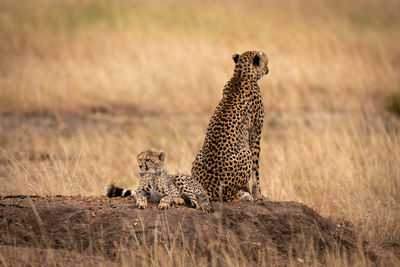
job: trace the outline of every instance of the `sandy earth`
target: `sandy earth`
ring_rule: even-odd
[[[254,203],[247,202],[213,203],[215,211],[209,214],[186,207],[173,207],[168,210],[157,210],[157,205],[151,204],[147,210],[137,209],[130,198],[120,198],[69,196],[2,196],[0,200],[0,255],[8,255],[8,261],[32,261],[34,257],[29,255],[36,255],[35,259],[39,265],[42,254],[54,250],[52,255],[60,259],[71,260],[70,253],[77,254],[79,259],[88,262],[87,266],[100,261],[118,261],[117,252],[121,245],[139,251],[139,247],[152,247],[154,244],[179,247],[190,247],[196,256],[212,259],[216,254],[228,251],[242,255],[249,261],[269,260],[273,257],[283,264],[289,259],[306,259],[311,252],[317,255],[322,264],[327,254],[341,253],[348,256],[358,251],[355,232],[349,224],[324,218],[307,206],[294,202],[273,202],[269,201]],[[26,259],[16,256],[25,250]]]

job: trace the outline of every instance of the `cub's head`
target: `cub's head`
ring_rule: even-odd
[[[268,73],[268,58],[266,54],[261,51],[248,51],[241,54],[241,55],[237,54],[233,54],[232,57],[235,63],[234,76],[250,80],[254,80],[256,81]]]
[[[164,166],[165,152],[161,150],[149,149],[138,153],[137,157],[139,169],[139,173],[141,174],[150,173],[156,173],[163,172],[164,170]]]

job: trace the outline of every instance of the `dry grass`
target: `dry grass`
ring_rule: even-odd
[[[364,239],[373,247],[399,256],[400,238],[400,120],[386,110],[388,97],[399,94],[400,86],[400,2],[395,0],[377,1],[299,1],[223,1],[216,3],[209,1],[192,2],[102,1],[62,1],[38,0],[33,2],[1,0],[0,7],[0,111],[0,178],[3,194],[102,194],[103,186],[112,181],[122,186],[131,187],[137,185],[136,152],[151,146],[167,150],[167,166],[170,171],[190,172],[191,162],[201,145],[209,118],[221,95],[223,86],[232,73],[231,53],[257,49],[265,51],[270,56],[270,74],[259,83],[263,93],[266,115],[261,154],[261,181],[264,194],[275,200],[293,200],[302,202],[316,209],[324,216],[344,217],[359,227]]]

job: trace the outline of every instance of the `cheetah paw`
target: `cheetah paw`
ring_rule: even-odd
[[[256,194],[252,196],[252,201],[267,201],[269,200],[268,197],[264,196],[260,194]]]
[[[238,194],[236,199],[233,200],[233,202],[243,202],[248,201],[253,202],[254,200],[253,196],[248,192],[240,190]]]
[[[214,210],[212,206],[210,205],[203,205],[199,208],[204,212],[206,213],[210,213],[214,212]]]
[[[137,203],[137,207],[140,209],[146,209],[147,207],[147,201],[138,201]]]
[[[162,210],[163,209],[169,209],[170,205],[169,203],[165,202],[160,202],[158,206],[158,209]]]
[[[185,204],[185,202],[183,198],[179,197],[175,197],[173,201],[175,205],[176,204],[177,205],[181,205]]]

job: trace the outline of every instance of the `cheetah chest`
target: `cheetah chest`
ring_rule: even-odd
[[[163,192],[161,184],[162,183],[161,179],[158,178],[160,177],[156,177],[152,176],[154,177],[148,177],[150,178],[145,189],[146,193],[147,192],[149,199],[150,202],[158,203],[161,199],[165,194],[165,192]]]
[[[147,190],[147,191],[149,195],[149,201],[151,202],[158,203],[161,199],[163,197],[163,193],[162,195],[161,191],[158,186],[153,183],[151,184],[150,184]]]

